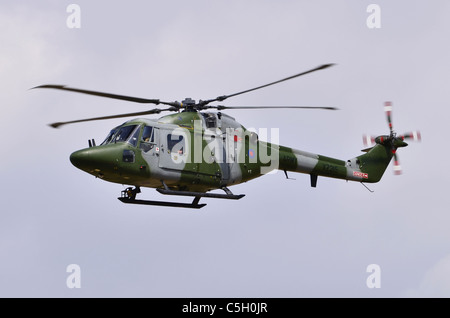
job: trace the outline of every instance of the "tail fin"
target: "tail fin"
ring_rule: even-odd
[[[359,162],[360,169],[362,173],[366,174],[367,178],[363,181],[373,183],[378,182],[382,177],[394,154],[390,146],[380,144],[376,144],[372,149],[366,149],[367,153],[356,157],[356,162]]]

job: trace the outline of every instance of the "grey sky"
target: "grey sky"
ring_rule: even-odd
[[[69,29],[66,24],[68,1],[0,1],[0,38],[1,122],[4,134],[0,169],[3,204],[0,215],[0,296],[115,297],[359,297],[450,296],[450,242],[446,159],[450,153],[444,139],[448,125],[450,5],[448,1],[199,1],[72,1],[81,7],[81,29]],[[399,133],[420,129],[424,140],[398,151],[404,175],[394,177],[391,164],[380,183],[369,186],[375,193],[370,193],[359,184],[319,177],[317,189],[310,188],[308,175],[291,174],[297,180],[286,180],[282,172],[230,188],[234,192],[247,194],[241,201],[204,200],[208,205],[200,211],[142,206],[126,206],[116,199],[124,187],[98,180],[70,165],[69,154],[86,146],[89,138],[101,141],[112,128],[125,120],[101,121],[51,129],[46,124],[57,121],[145,110],[141,105],[51,90],[27,90],[40,84],[62,84],[94,90],[172,101],[185,98],[206,99],[243,90],[301,72],[324,63],[338,63],[332,68],[227,100],[225,105],[319,105],[340,107],[340,112],[271,110],[256,112],[240,110],[226,112],[248,128],[280,128],[280,144],[345,160],[360,154],[363,133],[376,135],[389,133],[382,106],[385,100],[392,100],[394,129]],[[81,268],[81,289],[70,289],[66,285],[66,266],[77,263]],[[381,7],[381,29],[368,29],[366,7],[373,2]],[[368,264],[378,264],[381,269],[381,289],[371,289],[366,286]],[[142,198],[161,198],[153,189],[143,189]]]

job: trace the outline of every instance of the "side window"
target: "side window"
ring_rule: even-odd
[[[154,132],[153,127],[149,126],[145,126],[143,131],[140,144],[140,148],[145,152],[147,152],[154,147]]]
[[[123,153],[123,162],[134,163],[135,161],[135,155],[134,151],[130,150],[124,150]]]
[[[179,154],[183,154],[184,152],[185,143],[184,139],[182,135],[176,135],[168,134],[167,136],[167,140],[168,150],[170,153],[175,152]]]

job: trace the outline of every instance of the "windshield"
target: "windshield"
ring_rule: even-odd
[[[125,142],[127,141],[135,129],[136,129],[137,125],[129,125],[131,126],[126,126],[114,128],[108,135],[105,140],[101,145],[105,145],[110,143]],[[134,145],[136,145],[137,136],[133,136],[135,137],[133,141],[131,141],[132,145],[134,140]],[[137,129],[136,133],[139,134],[139,129]]]
[[[133,125],[129,126],[121,127],[115,135],[113,139],[113,140],[115,143],[120,142],[125,142],[130,137],[131,133],[135,130],[136,126],[137,125]]]
[[[114,135],[117,131],[118,128],[117,127],[113,129],[112,129],[105,139],[101,144],[101,145],[105,145],[111,142],[112,139]]]

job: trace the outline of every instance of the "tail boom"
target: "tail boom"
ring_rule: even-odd
[[[280,146],[280,153],[279,170],[311,174],[311,183],[314,187],[317,176],[321,176],[360,182],[374,183],[379,181],[383,175],[393,156],[393,154],[388,147],[378,144],[369,150],[364,154],[353,158],[346,161],[329,157]]]

